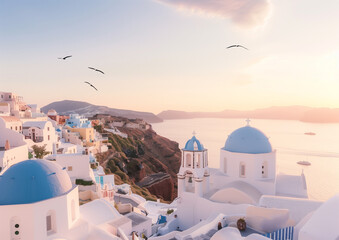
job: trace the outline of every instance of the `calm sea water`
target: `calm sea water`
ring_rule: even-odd
[[[277,120],[263,120],[255,119],[251,121],[250,125],[261,130],[269,137],[272,147],[277,150],[277,160],[278,172],[290,174],[301,174],[303,169],[307,180],[309,195],[311,199],[322,200],[326,200],[332,196],[339,193],[339,124],[321,124],[305,123],[297,121]],[[210,167],[219,167],[220,150],[224,145],[228,135],[238,128],[246,125],[245,119],[219,119],[205,118],[203,119],[167,120],[162,123],[152,124],[154,130],[159,134],[179,143],[180,149],[184,146],[187,140],[192,137],[193,130],[196,132],[196,136],[208,151],[209,155],[209,163]],[[311,162],[311,166],[302,166],[297,164],[296,161],[305,160]],[[317,135],[305,135],[304,132],[313,132]]]

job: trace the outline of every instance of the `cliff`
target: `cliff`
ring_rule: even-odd
[[[169,199],[173,200],[175,198],[176,194],[173,181],[171,177],[168,173],[164,173],[160,172],[161,173],[156,173],[148,176],[142,179],[137,185],[143,188],[147,188],[151,193],[156,195],[157,196],[162,196],[165,200]]]
[[[123,127],[117,127],[120,131],[127,134],[127,138],[103,131],[103,126],[96,127],[97,131],[102,131],[108,135],[110,147],[109,151],[103,154],[98,154],[97,159],[104,168],[107,173],[115,173],[118,182],[125,182],[131,184],[133,191],[145,197],[145,198],[154,200],[154,196],[162,199],[166,201],[171,201],[176,197],[177,191],[177,176],[180,166],[181,153],[177,143],[159,135],[151,129],[146,130],[134,129]],[[110,123],[106,120],[104,128],[108,127]]]

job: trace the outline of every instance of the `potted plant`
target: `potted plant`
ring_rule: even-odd
[[[237,227],[239,230],[240,231],[245,231],[246,229],[246,222],[244,218],[239,218],[241,219],[238,219],[237,223]]]

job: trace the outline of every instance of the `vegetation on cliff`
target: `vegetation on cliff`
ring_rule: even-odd
[[[97,154],[97,159],[107,174],[111,173],[115,174],[115,178],[116,184],[129,183],[133,192],[142,196],[150,200],[162,199],[166,201],[172,201],[176,196],[176,190],[177,186],[176,175],[180,166],[180,160],[181,154],[177,143],[158,135],[151,129],[145,130],[125,128],[123,127],[117,129],[129,135],[125,138],[111,133],[105,132],[102,127],[96,127],[97,130],[108,134],[109,151],[101,154]],[[159,179],[159,181],[168,181],[160,184],[156,182],[151,186],[141,187],[136,185],[146,177],[159,172],[163,172],[171,177]],[[158,191],[163,186],[170,188],[164,195],[164,191]]]

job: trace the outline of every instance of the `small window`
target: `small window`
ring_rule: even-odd
[[[49,129],[51,128],[47,127],[47,131],[51,130]]]
[[[188,154],[186,154],[186,167],[191,167],[192,161],[191,156],[188,152]]]
[[[227,159],[228,158],[224,157],[224,173],[227,173]]]
[[[46,218],[47,232],[52,231],[52,216],[50,215],[49,214]]]
[[[16,132],[18,129],[16,125],[15,128]]]
[[[268,176],[267,161],[264,161],[262,164],[262,176],[263,178],[267,178]]]
[[[72,171],[72,166],[68,166],[67,170],[70,171]]]
[[[20,239],[20,231],[21,233],[20,224],[20,219],[17,217],[13,217],[10,222],[11,228],[11,239]]]
[[[246,175],[246,170],[245,165],[242,161],[242,163],[240,163],[240,171],[239,176],[241,177],[245,177]]]
[[[198,155],[198,159],[196,164],[197,168],[200,168],[201,157],[199,153]]]
[[[50,234],[56,233],[56,226],[55,221],[56,223],[56,218],[55,211],[53,210],[51,210],[47,212],[46,217],[46,229],[47,235],[52,235]]]
[[[50,135],[48,135],[48,140],[50,140]]]

